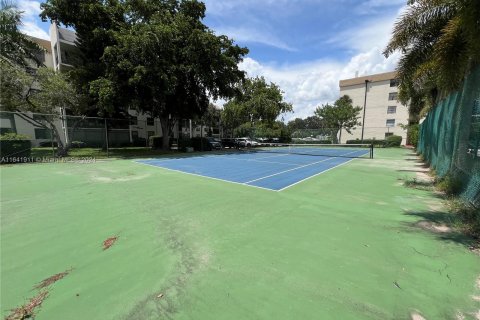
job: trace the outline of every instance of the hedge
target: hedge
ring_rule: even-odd
[[[332,141],[330,140],[306,140],[308,141],[303,140],[299,140],[293,139],[293,143],[296,144],[332,144]]]
[[[355,140],[348,140],[347,139],[346,144],[372,144],[376,147],[385,147],[387,143],[387,141],[386,140],[368,139],[364,139],[363,142],[361,140],[357,139]]]
[[[402,137],[401,136],[393,135],[388,137],[387,136],[386,143],[386,147],[398,147],[400,146],[402,141]]]
[[[196,137],[194,137],[190,140],[192,148],[193,147],[195,151],[211,151],[212,149],[208,139],[204,137],[205,138]]]
[[[18,135],[11,133],[10,133],[0,136],[0,149],[1,163],[9,163],[28,162],[31,155],[31,142],[26,136],[22,135]]]
[[[150,136],[149,139],[149,146],[153,149],[161,149],[163,145],[163,136]]]

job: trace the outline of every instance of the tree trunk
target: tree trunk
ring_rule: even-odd
[[[338,144],[338,129],[332,129],[331,133],[332,143],[334,144]]]
[[[339,130],[339,136],[338,143],[341,144],[342,129],[342,127],[340,127]]]
[[[54,133],[55,139],[57,143],[57,148],[56,155],[59,157],[64,157],[68,155],[68,152],[70,148],[70,145],[64,145],[62,141],[59,133],[57,128],[56,127],[53,123],[49,123]]]
[[[162,150],[169,150],[169,140],[171,129],[171,121],[168,116],[164,116],[166,117],[160,117],[160,123],[162,131]]]

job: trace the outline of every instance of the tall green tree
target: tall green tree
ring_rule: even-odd
[[[327,104],[323,105],[315,110],[315,115],[320,118],[325,125],[325,127],[331,129],[331,134],[332,140],[336,143],[341,143],[341,134],[343,129],[350,133],[353,128],[362,124],[357,120],[360,118],[359,114],[362,109],[361,107],[354,107],[352,104],[352,99],[348,95],[344,95],[335,101],[333,105]]]
[[[106,69],[106,63],[102,58],[107,47],[116,44],[115,36],[114,32],[119,30],[127,25],[129,17],[125,10],[125,6],[134,1],[129,0],[125,1],[111,0],[106,1],[96,0],[84,0],[80,1],[62,0],[48,0],[40,4],[42,11],[40,15],[43,21],[49,20],[53,23],[61,24],[74,29],[76,33],[76,46],[79,50],[74,52],[78,55],[74,59],[79,62],[74,69],[69,71],[70,77],[74,83],[78,91],[89,97],[88,104],[90,105],[91,115],[122,117],[128,114],[122,110],[105,110],[97,107],[97,99],[90,94],[91,82],[105,75]],[[141,5],[148,5],[139,3],[145,1],[136,1]]]
[[[263,77],[257,77],[252,79],[248,79],[243,83],[239,87],[241,94],[237,96],[225,104],[222,114],[222,123],[228,128],[233,129],[247,122],[254,123],[260,123],[272,126],[280,115],[284,113],[291,112],[293,109],[291,104],[284,101],[283,94],[278,85],[271,83],[267,83]]]
[[[480,0],[409,0],[407,10],[396,22],[390,42],[383,52],[386,57],[399,50],[402,54],[397,70],[400,83],[399,87],[400,91],[399,98],[403,103],[410,102],[410,113],[417,116],[422,108],[431,106],[439,95],[444,96],[458,88],[465,76],[476,65],[480,62]]]
[[[85,57],[92,51],[103,62],[95,72],[88,67],[79,68],[78,74],[88,81],[88,91],[102,111],[108,114],[121,112],[125,113],[130,108],[146,113],[154,117],[159,117],[163,134],[163,147],[168,148],[170,135],[177,119],[201,116],[208,106],[210,98],[230,98],[238,92],[236,86],[244,77],[244,73],[238,69],[238,64],[249,51],[234,44],[227,36],[218,36],[202,22],[205,15],[205,5],[195,0],[174,0],[152,1],[133,0],[121,1],[88,1],[72,4],[68,1],[58,0],[49,0],[44,6],[44,16],[72,26],[79,31],[79,47]],[[96,36],[96,30],[106,39],[105,45],[95,41],[97,48],[92,48],[91,40],[85,38],[91,35]],[[77,14],[72,14],[67,10],[77,10]],[[91,10],[95,11],[92,18],[88,15]],[[106,21],[101,20],[105,14]]]
[[[287,124],[288,129],[293,132],[293,131],[298,130],[306,129],[306,124],[304,119],[300,118],[296,118],[294,119],[289,121]]]

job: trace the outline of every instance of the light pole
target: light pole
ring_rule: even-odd
[[[365,93],[364,102],[363,113],[362,128],[361,139],[361,143],[363,143],[364,136],[365,120],[366,108],[367,92],[369,80],[365,80]]]

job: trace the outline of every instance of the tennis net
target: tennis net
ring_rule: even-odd
[[[241,149],[247,152],[262,152],[269,153],[292,154],[318,156],[336,157],[359,158],[373,158],[373,145],[369,144],[293,144],[271,143]]]

